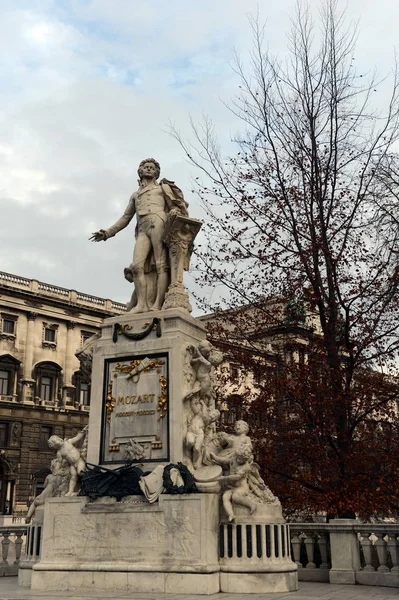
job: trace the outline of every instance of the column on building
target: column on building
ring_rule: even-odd
[[[65,366],[64,375],[63,398],[64,405],[73,405],[75,400],[75,387],[72,383],[73,369],[73,363],[75,347],[74,344],[74,331],[76,323],[73,321],[67,321],[67,340],[66,347]]]
[[[34,380],[32,377],[33,360],[34,342],[34,330],[35,320],[38,314],[34,312],[29,312],[27,315],[28,322],[27,323],[27,328],[25,352],[23,368],[22,391],[22,400],[25,402],[33,402],[34,390]]]

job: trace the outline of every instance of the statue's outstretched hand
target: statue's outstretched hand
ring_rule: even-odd
[[[92,236],[88,239],[91,241],[97,242],[102,241],[106,241],[107,237],[105,230],[102,229],[96,232],[93,232]]]

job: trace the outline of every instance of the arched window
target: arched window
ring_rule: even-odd
[[[11,400],[16,397],[17,381],[17,375],[21,362],[9,354],[0,356],[0,397]]]
[[[12,514],[13,510],[15,481],[15,474],[11,463],[4,456],[0,456],[0,514],[7,515]]]
[[[245,411],[243,405],[243,398],[239,395],[235,394],[230,396],[222,403],[221,408],[221,424],[228,428],[232,428],[235,422],[245,417]]]
[[[76,371],[73,376],[72,382],[76,389],[76,400],[75,405],[82,407],[90,407],[90,394],[91,388],[90,381],[84,375],[81,371]]]
[[[62,387],[61,374],[63,369],[56,363],[48,361],[39,363],[35,366],[34,372],[35,386],[35,395],[37,399],[45,403],[55,404],[58,400],[60,391]]]

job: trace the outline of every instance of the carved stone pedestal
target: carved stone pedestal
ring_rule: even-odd
[[[143,463],[143,470],[152,470],[159,464],[183,462],[184,454],[185,417],[183,409],[183,398],[187,385],[187,346],[194,345],[206,338],[205,328],[200,322],[181,310],[150,312],[135,315],[130,313],[105,320],[102,327],[102,336],[94,343],[93,358],[92,383],[87,462],[111,468],[122,466],[131,456],[131,440],[142,447],[141,456],[137,455],[137,463]]]
[[[152,474],[141,476],[137,495],[125,496],[118,502],[113,497],[101,497],[93,501],[86,497],[63,497],[46,499],[41,546],[41,560],[32,566],[31,587],[34,591],[117,590],[124,593],[139,592],[210,595],[222,591],[241,593],[287,592],[297,589],[297,565],[291,560],[288,527],[283,519],[280,504],[267,489],[252,464],[252,446],[246,422],[238,421],[233,436],[221,436],[218,457],[206,450],[216,448],[215,423],[218,416],[211,384],[214,369],[224,357],[207,342],[204,326],[181,308],[136,314],[129,313],[103,321],[101,336],[93,344],[92,396],[89,425],[87,463],[114,470],[131,461]],[[236,486],[229,518],[235,518],[234,524],[228,522],[225,515],[220,522],[221,494],[227,493],[220,485],[221,463],[239,475],[243,487]],[[165,466],[183,462],[191,468],[201,493],[172,493],[189,491],[180,483],[173,488],[164,475],[178,469]],[[255,485],[251,498],[258,506],[239,501],[245,489],[246,478],[250,474]],[[179,465],[188,479],[192,474]],[[209,464],[209,457],[214,460],[220,464]],[[93,488],[83,488],[94,495]],[[249,516],[250,507],[256,512]]]
[[[184,496],[174,495],[162,495],[158,503],[149,504],[141,497],[129,496],[119,502],[107,497],[91,503],[84,497],[50,499],[46,505],[43,533],[41,561],[33,565],[31,588],[36,591],[72,591],[79,590],[135,592],[198,594],[210,595],[219,591],[218,533],[219,519],[219,497],[215,494],[193,494]]]

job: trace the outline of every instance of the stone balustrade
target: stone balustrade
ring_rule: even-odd
[[[250,523],[246,524],[224,523],[220,525],[220,554],[223,564],[228,564],[229,559],[239,559],[242,564],[248,562],[252,563],[254,560],[267,558],[272,560],[279,559],[285,559],[290,556],[289,532],[287,524],[270,524],[272,525]]]
[[[337,519],[327,523],[290,523],[292,556],[298,567],[298,577],[300,581],[309,581],[358,584],[395,587],[399,587],[399,524],[394,523],[362,524],[352,520],[343,520]]]
[[[78,292],[54,285],[38,281],[33,279],[29,279],[0,271],[0,285],[10,287],[27,291],[51,298],[58,298],[76,305],[96,308],[111,312],[126,312],[126,305],[121,303]]]
[[[393,587],[399,587],[399,523],[360,524],[356,521],[335,519],[329,523],[300,523],[265,525],[253,523],[221,523],[220,528],[220,563],[223,571],[228,571],[234,562],[234,571],[239,566],[242,571],[247,571],[249,566],[258,567],[263,563],[271,561],[275,568],[281,561],[281,566],[292,557],[298,568],[298,581],[307,581],[371,585]],[[7,575],[15,575],[21,555],[22,537],[26,532],[26,526],[0,527],[0,532],[3,536],[2,547],[3,561],[0,568],[8,568]],[[28,529],[24,562],[21,566],[20,576],[30,574],[29,569],[40,559],[42,523],[42,508],[38,508],[37,517]],[[9,538],[15,535],[15,562],[10,566],[7,562]]]
[[[24,537],[27,531],[27,527],[23,525],[13,525],[15,526],[0,527],[1,547],[0,576],[17,576],[21,557],[22,548],[24,541]]]

